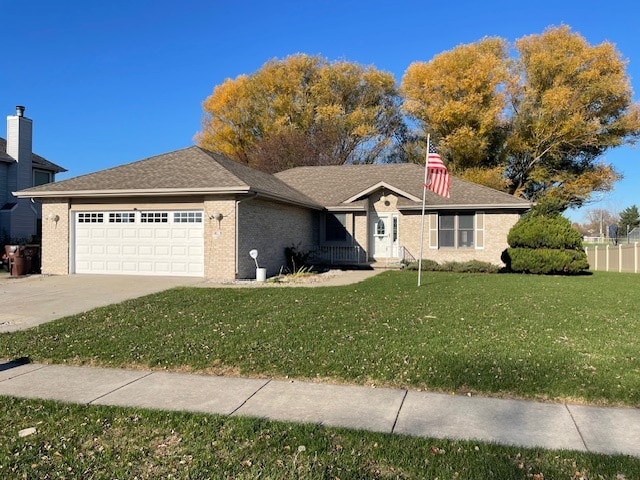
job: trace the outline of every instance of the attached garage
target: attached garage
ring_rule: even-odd
[[[315,242],[316,214],[322,206],[276,177],[198,147],[189,147],[116,167],[16,192],[18,198],[31,198],[42,203],[42,243],[41,272],[48,275],[93,274],[164,276],[189,276],[226,281],[242,278],[254,278],[256,271],[255,260],[249,256],[250,249],[260,250],[260,268],[267,268],[267,275],[276,275],[286,264],[285,249],[293,245],[311,245]]]
[[[71,257],[74,261],[71,273],[98,274],[114,274],[172,276],[204,276],[204,212],[186,210],[144,211],[80,211],[72,212],[73,221],[72,225],[73,251]]]

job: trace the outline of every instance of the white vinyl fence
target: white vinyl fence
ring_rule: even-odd
[[[608,271],[637,273],[640,271],[639,267],[640,253],[640,243],[636,242],[630,244],[606,245],[587,246],[585,249],[591,270],[598,271]]]

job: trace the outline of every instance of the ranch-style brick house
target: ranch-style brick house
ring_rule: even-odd
[[[88,273],[110,274],[196,276],[221,281],[256,278],[256,264],[249,251],[257,248],[259,267],[266,268],[269,276],[278,274],[287,263],[285,248],[291,247],[314,256],[316,261],[388,265],[417,258],[419,253],[424,167],[413,164],[396,164],[298,167],[273,175],[256,170],[221,155],[194,146],[105,170],[16,192],[17,197],[38,199],[43,205],[42,252],[42,273],[59,275]],[[508,194],[453,177],[449,199],[427,190],[423,256],[438,262],[476,259],[498,264],[510,229],[531,204]]]

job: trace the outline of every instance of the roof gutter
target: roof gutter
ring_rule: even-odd
[[[249,194],[253,193],[269,200],[300,206],[317,210],[322,210],[322,206],[310,200],[307,202],[292,199],[288,197],[272,194],[253,189],[249,186],[245,187],[227,187],[211,189],[202,188],[160,189],[145,189],[89,190],[39,191],[21,190],[12,194],[19,198],[103,198],[126,197],[140,197],[161,195],[164,196],[171,196],[229,194]]]
[[[75,198],[98,197],[104,198],[130,196],[135,197],[161,194],[167,196],[177,196],[205,194],[241,194],[250,192],[250,187],[243,188],[233,187],[226,188],[206,189],[205,188],[157,189],[138,189],[90,190],[43,191],[30,191],[29,189],[11,193],[18,198]]]
[[[361,205],[347,205],[343,206],[329,206],[325,207],[326,210],[330,212],[356,212],[365,211],[367,210],[365,206]]]
[[[531,203],[525,203],[523,204],[472,204],[474,205],[464,204],[438,205],[428,205],[424,208],[428,210],[493,210],[499,209],[520,210],[525,210],[530,208],[534,205]],[[398,206],[397,210],[421,211],[422,207],[418,205],[415,206],[411,205],[405,206]]]

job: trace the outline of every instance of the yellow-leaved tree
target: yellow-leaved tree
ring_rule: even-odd
[[[403,154],[396,141],[405,130],[396,83],[392,75],[375,69],[348,62],[330,62],[322,57],[297,54],[284,59],[270,61],[254,74],[240,76],[215,87],[213,93],[203,103],[204,115],[201,132],[196,136],[197,143],[204,148],[221,152],[236,160],[271,173],[296,166],[354,163],[369,163]]]
[[[619,176],[612,167],[600,160],[606,151],[624,144],[634,144],[640,135],[640,106],[632,100],[633,94],[626,71],[626,63],[613,44],[608,42],[593,46],[567,26],[549,28],[541,34],[524,37],[514,42],[518,58],[509,58],[507,42],[490,37],[470,45],[462,45],[437,56],[431,62],[410,64],[402,81],[401,91],[405,98],[405,111],[417,119],[424,132],[432,133],[439,142],[441,153],[456,174],[493,186],[503,185],[506,192],[535,201],[547,197],[560,201],[565,206],[579,206],[587,202],[593,193],[610,190]]]
[[[504,142],[506,131],[503,115],[507,103],[503,88],[508,78],[507,42],[498,38],[486,38],[474,44],[460,46],[450,51],[438,55],[428,62],[415,62],[409,66],[402,80],[401,92],[405,99],[403,107],[408,114],[415,118],[423,131],[435,134],[438,140],[438,152],[448,160],[448,167],[453,173],[461,174],[468,169],[488,168],[500,162],[500,145]]]

